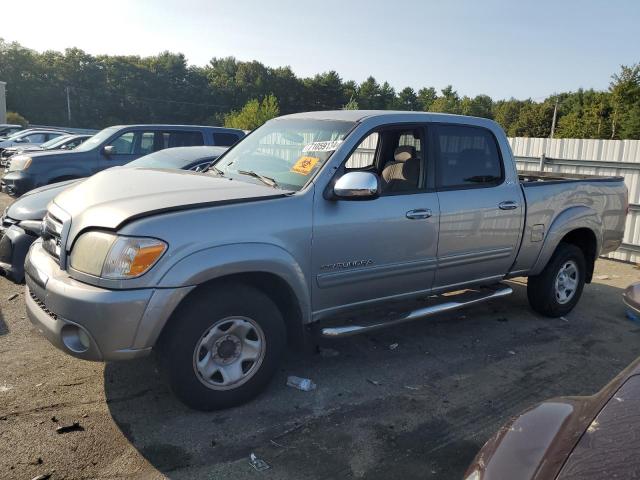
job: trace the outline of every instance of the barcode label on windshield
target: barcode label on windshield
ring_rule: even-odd
[[[301,152],[320,152],[331,151],[336,150],[343,141],[344,140],[333,140],[335,141],[314,142],[305,146]]]

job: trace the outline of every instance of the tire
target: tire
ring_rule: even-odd
[[[574,245],[565,243],[560,243],[548,263],[540,274],[528,277],[527,293],[529,304],[536,312],[549,317],[559,317],[568,313],[575,307],[581,296],[585,282],[586,272],[586,263],[582,250]],[[564,272],[564,277],[559,276]]]
[[[174,314],[169,325],[165,329],[159,342],[158,355],[159,365],[172,390],[181,401],[192,408],[205,411],[226,408],[242,404],[258,395],[266,386],[276,371],[286,344],[286,327],[280,311],[271,299],[261,291],[250,286],[234,283],[220,285],[194,292]],[[252,360],[243,360],[244,356],[256,357]]]

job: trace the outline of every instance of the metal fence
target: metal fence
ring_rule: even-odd
[[[545,155],[544,170],[550,172],[610,176],[620,176],[624,178],[629,192],[630,211],[626,223],[623,245],[615,252],[607,256],[624,261],[640,263],[640,140],[607,140],[528,138],[515,137],[509,139],[519,171],[539,171],[541,163],[541,156]]]

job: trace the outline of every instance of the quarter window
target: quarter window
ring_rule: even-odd
[[[167,148],[187,146],[199,146],[204,145],[204,142],[202,133],[197,131],[171,131],[167,132],[163,132],[163,148]]]
[[[483,128],[469,126],[447,125],[438,125],[436,129],[436,147],[438,156],[437,169],[438,185],[443,188],[492,186],[500,183],[503,178],[502,164],[495,138],[491,132]]]

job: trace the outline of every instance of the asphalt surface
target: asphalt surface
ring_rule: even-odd
[[[51,479],[114,478],[282,479],[389,478],[458,479],[490,434],[512,415],[535,403],[557,395],[593,394],[640,353],[640,325],[625,318],[621,295],[623,287],[640,279],[640,271],[634,266],[601,259],[597,264],[596,281],[587,287],[577,308],[564,319],[545,319],[528,309],[524,279],[512,282],[515,292],[512,296],[466,310],[372,334],[324,343],[322,353],[290,353],[267,391],[249,404],[225,411],[202,413],[189,410],[174,399],[159,377],[152,358],[123,363],[101,364],[77,360],[56,350],[33,329],[25,315],[23,287],[0,277],[0,479],[27,479],[52,472]],[[287,374],[308,377],[318,385],[315,391],[303,392],[285,386]],[[251,452],[271,467],[257,472],[249,463]],[[77,430],[58,435],[56,428],[80,422]],[[3,194],[0,209],[9,202]]]

